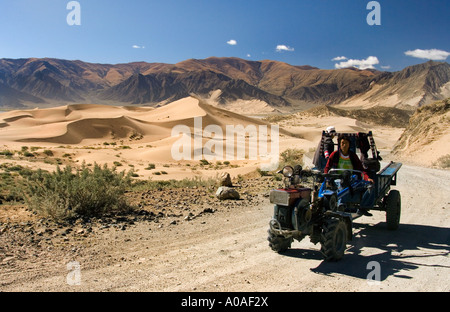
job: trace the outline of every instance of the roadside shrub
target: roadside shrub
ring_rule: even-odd
[[[262,170],[258,167],[256,170],[261,177],[266,176],[270,176],[270,173],[268,171],[264,171]]]
[[[280,161],[279,168],[283,168],[283,167],[288,165],[293,166],[298,165],[302,165],[304,164],[303,160],[303,156],[305,152],[303,150],[295,149],[287,149],[280,154]]]
[[[114,169],[110,169],[105,165],[103,168],[96,164],[92,169],[83,164],[81,170],[73,170],[69,165],[63,169],[58,167],[56,171],[52,173],[45,172],[41,170],[36,171],[28,178],[25,186],[24,197],[28,206],[42,216],[50,218],[56,221],[65,221],[76,218],[81,218],[100,217],[105,214],[117,214],[128,212],[132,209],[126,202],[124,195],[126,190],[131,184],[131,171],[127,175],[125,172],[119,173]]]
[[[133,185],[133,189],[134,191],[170,189],[173,188],[179,189],[180,188],[197,188],[204,187],[210,189],[215,189],[218,185],[218,178],[214,178],[210,177],[206,179],[203,179],[195,176],[192,178],[187,178],[180,180],[171,179],[169,180],[162,180],[154,181],[150,179],[146,181],[136,181]]]
[[[435,164],[440,167],[446,169],[450,168],[450,154],[448,154],[441,157],[437,160]]]

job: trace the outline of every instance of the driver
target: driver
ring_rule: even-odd
[[[324,170],[325,175],[329,170],[333,168],[338,169],[357,170],[363,172],[363,178],[367,181],[373,183],[373,181],[368,175],[365,171],[362,164],[360,160],[356,154],[350,150],[350,140],[348,136],[344,134],[338,136],[338,150],[333,152],[330,156]]]
[[[324,169],[325,174],[329,172],[329,170],[333,168],[338,169],[357,170],[362,172],[364,180],[373,183],[374,182],[363,169],[363,166],[360,160],[356,154],[350,150],[350,141],[349,137],[343,134],[338,137],[338,150],[331,154],[326,166]],[[373,205],[374,197],[374,193],[369,188],[363,195],[361,201],[359,211],[363,214],[367,216],[371,216],[373,215],[367,211]]]

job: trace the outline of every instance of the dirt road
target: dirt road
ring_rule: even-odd
[[[272,215],[272,206],[264,196],[261,205],[221,210],[188,221],[184,220],[172,225],[167,223],[162,226],[145,222],[138,222],[124,230],[109,228],[78,242],[73,248],[73,254],[62,253],[44,257],[38,255],[32,260],[15,260],[16,266],[0,266],[0,291],[162,291],[166,292],[185,291],[242,292],[343,291],[422,291],[450,292],[450,195],[450,171],[428,169],[404,165],[398,174],[398,185],[393,188],[400,190],[402,197],[402,209],[401,226],[397,231],[387,231],[384,212],[373,211],[373,217],[363,217],[355,220],[354,239],[349,243],[345,256],[340,262],[332,263],[324,262],[319,251],[320,246],[311,244],[308,238],[300,242],[295,242],[287,253],[281,255],[271,251],[266,240],[269,221]]]

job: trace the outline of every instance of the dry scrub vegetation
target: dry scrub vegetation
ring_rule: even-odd
[[[84,164],[79,168],[68,166],[63,168],[57,167],[56,171],[50,172],[41,169],[33,170],[22,166],[5,163],[1,165],[0,200],[3,204],[16,205],[26,205],[29,211],[43,218],[59,223],[71,222],[76,219],[100,218],[104,216],[114,216],[132,213],[136,207],[129,202],[126,197],[127,192],[147,190],[178,189],[205,186],[210,187],[216,185],[217,180],[194,178],[190,179],[158,181],[133,179],[133,170],[119,172],[116,167],[101,166],[96,164],[91,168]]]

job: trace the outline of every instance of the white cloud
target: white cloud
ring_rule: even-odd
[[[144,46],[134,45],[133,44],[132,48],[137,49],[145,49],[145,47]]]
[[[347,60],[347,57],[343,56],[338,56],[340,57],[336,57],[331,60],[333,61],[338,61]]]
[[[405,54],[406,55],[417,58],[435,60],[446,60],[447,57],[450,56],[450,53],[446,51],[435,49],[424,50],[420,49],[417,49],[413,51],[406,51]]]
[[[237,41],[233,39],[232,39],[228,41],[227,40],[227,44],[232,45],[237,45]]]
[[[379,61],[377,57],[373,56],[370,56],[366,59],[360,60],[350,59],[344,62],[341,62],[337,64],[335,64],[335,68],[338,69],[351,67],[355,67],[362,70],[367,69],[375,69],[374,65],[379,64]]]
[[[389,65],[385,66],[381,66],[382,69],[389,69],[392,67]]]
[[[277,45],[276,50],[278,52],[284,51],[288,51],[290,52],[294,51],[294,48],[284,45]]]

